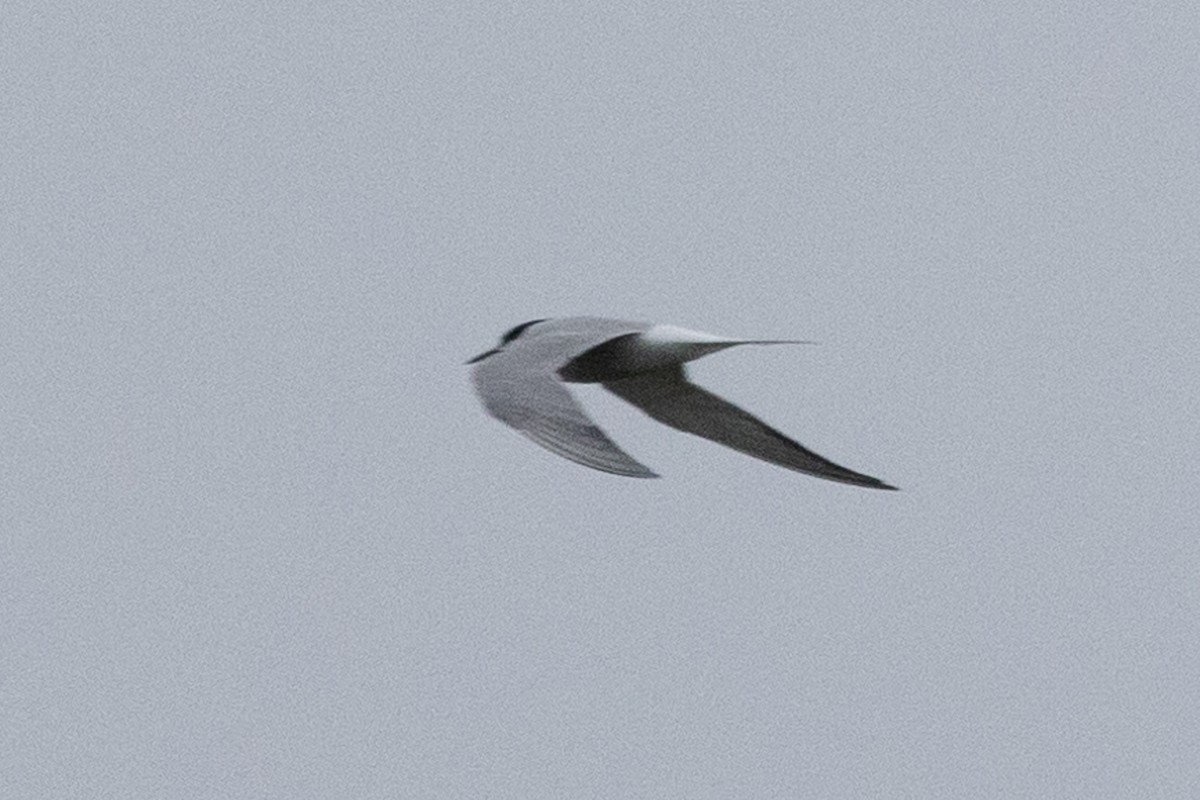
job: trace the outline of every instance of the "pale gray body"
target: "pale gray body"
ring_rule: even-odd
[[[589,419],[565,386],[565,382],[596,382],[659,421],[778,465],[826,479],[872,488],[895,489],[878,479],[846,469],[818,455],[734,405],[687,381],[683,363],[736,345],[790,343],[785,341],[730,339],[669,326],[593,317],[536,320],[513,328],[502,339],[499,346],[471,360],[476,390],[489,413],[552,452],[594,469],[630,477],[658,477],[626,453]]]

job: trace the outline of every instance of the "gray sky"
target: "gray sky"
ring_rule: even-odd
[[[1184,797],[1200,792],[1200,539],[1197,324],[1200,301],[1200,7],[1193,3],[765,4],[683,12],[655,5],[526,3],[420,6],[114,4],[8,4],[0,34],[0,271],[0,442],[0,796],[29,798]],[[899,494],[859,490],[790,473],[658,425],[595,388],[578,393],[617,442],[665,478],[640,482],[589,471],[538,449],[481,412],[462,362],[524,319],[583,313],[660,321],[726,334],[820,339],[820,347],[739,349],[696,363],[693,375],[828,457],[903,487]]]

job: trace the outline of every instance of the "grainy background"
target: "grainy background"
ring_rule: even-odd
[[[13,798],[1184,797],[1200,792],[1200,539],[1197,324],[1200,295],[1200,7],[1193,3],[763,3],[681,10],[650,3],[168,4],[7,4],[0,33],[0,448],[0,795]],[[631,481],[586,470],[532,446],[479,409],[462,362],[526,319],[582,313],[652,320],[729,334],[820,339],[821,347],[740,349],[696,363],[693,375],[825,455],[903,487],[901,494],[864,491],[799,476],[663,427],[594,388],[579,395],[619,443],[665,478]]]

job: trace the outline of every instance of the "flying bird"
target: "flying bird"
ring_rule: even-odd
[[[672,326],[594,317],[573,317],[527,321],[505,332],[497,346],[470,360],[475,388],[487,412],[546,449],[588,467],[623,476],[645,478],[659,477],[620,448],[588,417],[566,387],[566,383],[598,383],[658,421],[679,430],[698,435],[767,462],[822,478],[863,487],[892,490],[896,487],[826,460],[742,409],[689,381],[683,363],[735,346],[751,344],[797,344],[801,341],[730,339]]]

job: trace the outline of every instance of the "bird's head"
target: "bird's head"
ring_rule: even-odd
[[[545,321],[545,318],[540,318],[522,323],[510,329],[503,334],[500,340],[499,346],[491,349],[471,359],[465,363],[469,365],[480,361],[503,350],[505,346],[518,338],[529,328],[537,323]]]

